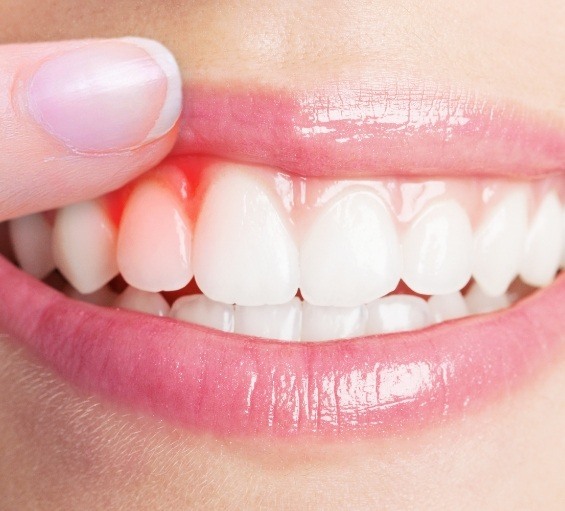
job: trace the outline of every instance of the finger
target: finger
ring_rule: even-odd
[[[137,175],[154,166],[166,155],[174,143],[181,102],[181,80],[177,64],[168,50],[155,41],[138,38],[90,40],[0,46],[0,220],[48,209],[94,197],[117,188]]]

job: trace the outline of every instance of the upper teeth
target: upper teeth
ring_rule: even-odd
[[[193,277],[204,294],[218,304],[197,297],[174,306],[171,315],[194,320],[196,309],[213,323],[233,331],[268,336],[276,326],[283,338],[295,336],[297,327],[308,333],[313,323],[338,336],[359,334],[357,326],[382,331],[395,330],[394,321],[420,325],[498,306],[512,281],[518,276],[535,287],[549,284],[560,265],[565,266],[565,210],[560,201],[562,182],[527,184],[493,182],[473,183],[451,180],[409,183],[397,180],[307,181],[248,166],[219,162],[211,166],[195,191],[177,191],[179,169],[172,167],[141,178],[126,202],[119,229],[114,227],[101,200],[72,205],[57,211],[52,232],[40,214],[13,221],[11,227],[16,256],[25,270],[41,278],[53,268],[53,260],[71,284],[82,293],[93,293],[120,272],[131,287],[147,292],[182,289]],[[164,301],[143,305],[146,296],[131,292],[120,300],[121,306],[168,312]],[[437,295],[423,308],[424,300],[415,297],[393,298],[374,302],[395,289],[401,278],[416,294]],[[473,276],[477,284],[466,304],[459,292]],[[294,297],[299,289],[305,301],[299,315]],[[221,303],[238,305],[235,310],[222,307]],[[52,251],[44,250],[53,236]],[[295,326],[300,314],[302,327]],[[332,311],[313,306],[333,307]],[[496,298],[490,306],[488,296]]]

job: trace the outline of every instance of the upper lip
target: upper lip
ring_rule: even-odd
[[[250,90],[197,84],[185,85],[184,103],[178,142],[172,154],[211,154],[227,158],[273,166],[287,172],[308,176],[324,176],[342,178],[360,176],[486,176],[535,178],[561,171],[565,168],[565,124],[556,118],[542,121],[535,112],[515,103],[491,100],[451,87],[428,87],[408,82],[371,85],[334,84],[317,90],[301,91]]]

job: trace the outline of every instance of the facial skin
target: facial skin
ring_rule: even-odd
[[[564,464],[565,454],[565,363],[563,355],[524,388],[443,427],[399,436],[344,443],[226,440],[180,430],[149,417],[138,416],[94,396],[84,396],[46,369],[12,340],[0,333],[0,488],[2,509],[37,509],[357,509],[562,510],[565,506]],[[488,2],[408,1],[259,2],[152,1],[135,0],[101,3],[95,0],[74,1],[0,0],[0,44],[15,42],[132,35],[151,37],[164,42],[176,55],[186,80],[243,86],[312,87],[335,79],[356,81],[405,76],[457,84],[494,98],[503,98],[538,110],[541,115],[565,121],[565,67],[563,63],[565,4],[560,0],[539,3],[532,0]]]

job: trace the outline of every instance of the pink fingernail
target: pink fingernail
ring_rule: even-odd
[[[80,151],[102,153],[134,148],[163,136],[175,125],[181,111],[181,81],[179,69],[173,56],[165,47],[153,40],[138,38],[125,38],[106,41],[97,41],[59,55],[43,63],[32,78],[29,90],[29,106],[34,117],[48,132],[62,141],[71,148]]]

